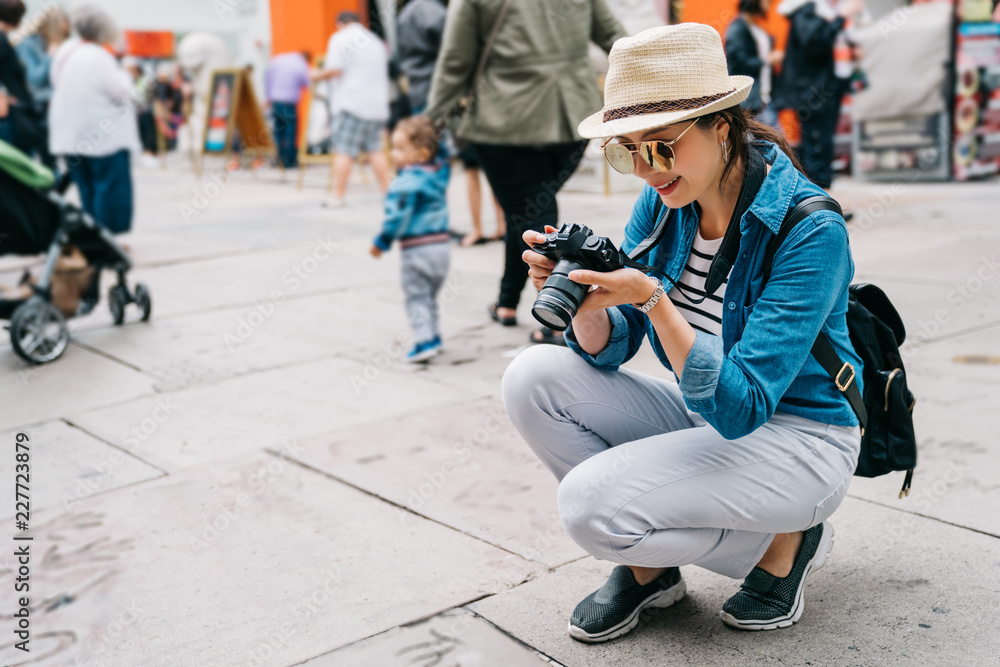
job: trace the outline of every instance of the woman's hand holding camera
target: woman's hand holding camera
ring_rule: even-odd
[[[587,295],[578,312],[594,311],[625,304],[644,304],[654,293],[656,286],[651,278],[639,270],[628,268],[607,272],[601,272],[585,270],[577,270],[570,273],[568,278],[580,284],[595,286]],[[523,259],[529,266],[529,275],[535,288],[541,290],[556,263],[531,249],[523,253]],[[546,241],[544,235],[535,231],[529,230],[523,233],[523,238],[529,246]],[[553,227],[545,226],[546,234],[555,231]]]

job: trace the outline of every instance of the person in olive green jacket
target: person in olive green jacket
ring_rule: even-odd
[[[442,44],[431,85],[427,114],[434,120],[447,123],[459,138],[473,143],[491,186],[505,214],[507,225],[505,269],[497,302],[488,307],[492,318],[505,325],[514,325],[518,301],[529,271],[521,256],[527,248],[521,236],[526,229],[543,230],[545,226],[559,227],[555,195],[579,164],[587,143],[575,130],[580,121],[601,108],[602,100],[587,49],[591,40],[607,52],[626,31],[603,0],[512,0],[499,28],[481,76],[475,86],[475,102],[460,119],[451,115],[457,104],[468,93],[485,44],[506,0],[452,0],[449,5]],[[544,328],[531,336],[535,342],[562,342],[560,335]]]

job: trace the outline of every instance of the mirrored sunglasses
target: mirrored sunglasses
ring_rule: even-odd
[[[697,121],[696,119],[675,138],[669,141],[651,141],[641,142],[635,147],[625,144],[611,142],[611,138],[602,146],[606,159],[612,168],[623,174],[629,174],[634,171],[636,163],[635,156],[637,155],[653,170],[659,172],[666,172],[673,168],[675,161],[675,155],[672,147]]]

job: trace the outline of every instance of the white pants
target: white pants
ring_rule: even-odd
[[[519,354],[503,377],[503,399],[510,419],[528,444],[560,481],[558,500],[560,517],[570,537],[593,557],[627,565],[661,567],[693,564],[736,579],[745,577],[761,558],[775,534],[804,530],[828,518],[845,497],[860,449],[860,430],[824,424],[782,412],[752,433],[735,440],[726,440],[699,415],[688,410],[676,384],[629,370],[607,372],[596,369],[569,349],[540,344]]]

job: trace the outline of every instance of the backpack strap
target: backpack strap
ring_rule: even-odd
[[[820,331],[811,349],[811,353],[834,381],[839,391],[844,395],[860,422],[863,434],[868,424],[868,415],[861,394],[855,381],[855,369],[849,364],[842,361],[827,336]],[[843,216],[841,206],[833,199],[824,195],[808,197],[793,208],[783,222],[778,232],[768,245],[765,253],[763,271],[765,284],[770,276],[772,263],[777,250],[794,227],[814,212],[820,210],[831,210]]]
[[[862,427],[862,436],[867,428],[868,422],[868,414],[862,397],[855,379],[855,370],[853,366],[842,361],[826,335],[821,331],[817,337],[811,349],[811,353],[834,381],[837,387],[848,401],[852,409],[855,413]]]
[[[766,249],[763,268],[765,284],[770,276],[774,255],[790,232],[802,221],[815,211],[822,210],[831,210],[842,216],[843,212],[837,201],[828,196],[820,195],[807,198],[798,203],[787,215],[775,237],[770,241]]]

